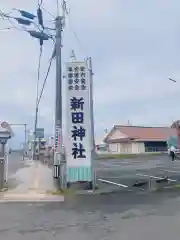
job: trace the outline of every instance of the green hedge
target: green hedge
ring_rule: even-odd
[[[155,152],[151,152],[153,153],[149,153],[135,154],[98,154],[96,155],[96,159],[119,159],[130,158],[134,158],[154,156],[164,155],[166,153]]]

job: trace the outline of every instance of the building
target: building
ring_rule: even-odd
[[[167,140],[168,140],[170,136],[177,136],[176,129],[168,127],[152,127],[132,126],[118,125],[114,125],[114,126],[104,139],[104,141],[108,146],[108,148],[110,152],[119,153],[135,153],[133,154],[139,153],[150,152],[167,151]]]
[[[95,141],[95,150],[98,152],[107,152],[108,148],[107,150],[107,145],[104,141],[104,139],[107,134],[106,133],[103,137],[99,137],[97,138],[96,136]]]

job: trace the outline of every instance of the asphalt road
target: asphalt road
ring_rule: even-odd
[[[0,204],[0,210],[1,214],[0,221],[0,235],[4,240],[9,239],[20,240],[37,239],[58,239],[67,240],[71,239],[88,240],[92,239],[103,240],[115,240],[119,239],[124,240],[147,240],[154,239],[163,240],[168,239],[179,240],[180,203],[180,199],[178,190],[168,190],[164,192],[159,192],[149,193],[145,191],[139,192],[119,192],[111,194],[90,196],[85,195],[77,196],[67,196],[65,203],[4,203]],[[143,173],[144,175],[150,173],[156,176],[162,176],[165,170],[169,170],[169,176],[173,179],[178,179],[178,174],[173,171],[179,171],[180,167],[179,162],[171,163],[167,157],[157,158],[142,161],[142,159],[131,160],[101,161],[96,162],[96,166],[98,177],[106,178],[119,183],[129,185],[135,180],[141,178],[135,174]],[[12,171],[16,171],[15,162],[20,163],[16,159],[10,167]]]
[[[180,160],[172,162],[170,158],[166,155],[160,156],[149,158],[142,159],[142,158],[131,159],[105,160],[99,160],[95,162],[96,171],[97,179],[102,180],[96,182],[102,187],[111,187],[121,190],[125,190],[123,189],[130,190],[128,189],[134,190],[133,185],[137,182],[149,180],[150,176],[155,180],[165,177],[168,177],[170,185],[171,184],[180,182]],[[102,184],[103,181],[107,183]],[[148,185],[144,187],[147,188]]]

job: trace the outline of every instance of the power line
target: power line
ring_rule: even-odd
[[[68,18],[69,26],[72,33],[78,44],[81,51],[85,57],[87,56],[85,50],[84,52],[84,47],[83,47],[79,37],[78,36],[78,35],[73,27],[72,20],[71,21],[70,11],[67,10],[67,4],[65,1],[65,5],[64,7],[66,14]]]
[[[9,30],[14,28],[12,27],[4,27],[6,28],[1,28],[0,31]]]
[[[15,19],[8,14],[3,13],[0,9],[0,16],[2,20],[8,20],[12,26],[12,28],[13,28],[19,31],[28,31],[26,29],[22,27],[23,28],[19,28],[13,23],[12,19]]]
[[[43,94],[46,83],[48,78],[52,63],[53,59],[53,56],[52,56],[49,62],[48,70],[47,71],[43,84],[39,97],[37,103],[38,106],[40,102]]]
[[[43,3],[43,0],[38,0],[38,5],[40,8]]]
[[[36,95],[37,93],[36,98],[36,107],[38,103],[39,91],[40,76],[41,61],[42,57],[42,44],[40,47],[39,59],[38,62],[38,70],[37,85],[37,91]]]
[[[52,19],[55,19],[55,15],[54,17],[44,6],[41,6],[42,9],[52,17],[54,18]],[[52,24],[52,21],[51,22]]]

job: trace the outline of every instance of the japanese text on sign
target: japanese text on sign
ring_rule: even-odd
[[[68,89],[69,91],[74,90],[78,91],[82,90],[86,90],[87,89],[86,82],[86,78],[85,67],[83,66],[79,67],[75,67],[74,69],[71,67],[68,68]]]
[[[86,158],[86,151],[83,145],[83,140],[86,135],[86,130],[84,127],[84,100],[81,96],[80,98],[72,97],[70,100],[71,119],[72,123],[72,128],[71,133],[72,133],[71,137],[73,141],[72,154],[72,155],[74,159],[81,158]]]
[[[76,178],[80,180],[85,179],[89,179],[90,174],[91,170],[92,152],[91,137],[92,139],[91,122],[90,95],[90,76],[87,62],[70,62],[66,64],[66,94],[67,98],[66,104],[67,108],[66,113],[67,113],[66,118],[66,147],[67,159],[66,157],[68,175],[71,180]]]

